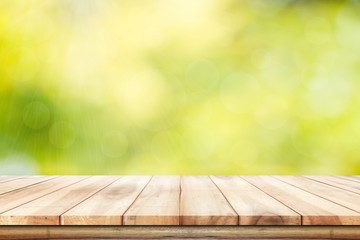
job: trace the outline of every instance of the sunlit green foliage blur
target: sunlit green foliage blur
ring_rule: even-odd
[[[0,174],[360,174],[360,1],[219,0],[0,0]]]

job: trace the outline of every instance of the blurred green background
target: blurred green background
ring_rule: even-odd
[[[360,1],[222,0],[28,0],[0,0],[0,174],[360,174]]]

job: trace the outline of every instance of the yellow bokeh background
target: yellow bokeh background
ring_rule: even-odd
[[[0,0],[0,174],[360,174],[360,35],[360,5],[359,1],[233,0],[130,0]]]

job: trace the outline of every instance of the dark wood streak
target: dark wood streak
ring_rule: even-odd
[[[69,239],[158,239],[236,239],[360,239],[360,226],[211,226],[167,226],[74,226],[0,226],[0,239],[8,240],[11,239]]]

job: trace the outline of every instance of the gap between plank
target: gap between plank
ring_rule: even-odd
[[[262,192],[269,196],[280,203],[292,210],[298,214],[299,214],[301,222],[301,225],[303,225],[303,218],[302,214],[297,211],[291,207],[279,200],[271,195],[267,193],[257,186],[248,181],[244,178],[239,175],[240,178],[252,185],[258,189]]]
[[[340,206],[348,209],[357,213],[360,213],[360,211],[357,211],[341,204],[333,201],[321,196],[314,193],[313,193],[301,188],[289,183],[282,180],[273,176],[270,176],[285,183],[292,186],[304,191],[316,196],[317,196],[324,199],[328,201],[336,204]]]
[[[303,177],[309,180],[310,180],[324,184],[329,185],[327,186],[335,187],[339,189],[347,191],[352,193],[359,194],[360,196],[360,193],[358,192],[356,192],[346,189],[343,188],[338,186],[332,185],[329,183],[322,182],[321,180],[314,179],[301,175],[298,176]],[[344,180],[343,178],[342,180]]]
[[[2,180],[1,179],[0,184],[2,183],[9,182],[14,180],[24,178],[28,176],[17,176],[10,179],[6,180]]]
[[[153,175],[152,175],[149,180],[145,185],[141,191],[139,193],[134,200],[129,206],[123,213],[121,217],[121,222],[123,226],[124,224],[124,216],[126,213],[138,198],[144,190],[149,184],[153,178]]]
[[[12,190],[7,192],[1,193],[0,196],[14,191],[28,187],[33,186],[37,184],[45,182],[56,178],[60,176],[53,176],[52,178],[46,179],[32,184],[28,185],[18,188]],[[24,178],[27,178],[25,177],[21,177],[19,178],[13,179],[16,180]]]
[[[87,177],[78,181],[65,186],[48,193],[45,194],[41,196],[35,198],[19,205],[15,207],[8,209],[5,211],[4,212],[0,212],[0,214],[6,213],[7,212],[11,210],[19,207],[33,201],[38,199],[55,192],[60,190],[64,188],[79,182],[85,180],[90,177]],[[59,176],[54,178],[52,179],[55,179],[61,177]],[[52,180],[51,178],[50,180]]]
[[[61,216],[75,207],[86,200],[93,196],[107,187],[115,182],[121,178],[121,176],[118,177],[118,178],[101,188],[99,190],[92,194],[88,197],[84,199],[68,209],[64,212],[59,215],[59,225],[63,225],[63,223],[61,217]],[[90,175],[89,179],[91,177]]]
[[[229,205],[237,215],[238,216],[237,225],[240,225],[240,217],[238,213],[233,207],[228,200],[225,195],[221,190],[217,184],[215,183],[211,177],[211,176],[208,175],[208,176],[211,181],[217,188],[223,196]]]
[[[343,179],[355,182],[356,183],[360,183],[360,179],[355,178],[351,176],[342,176],[334,175],[334,177]]]

